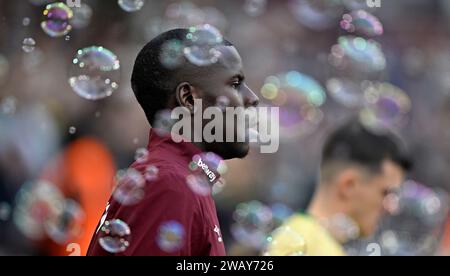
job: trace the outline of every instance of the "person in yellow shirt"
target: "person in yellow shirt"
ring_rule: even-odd
[[[304,255],[309,256],[346,256],[342,244],[353,239],[370,236],[374,233],[383,214],[383,201],[388,194],[399,188],[407,171],[411,165],[404,146],[398,138],[386,130],[379,132],[365,127],[357,121],[351,121],[338,129],[329,136],[323,148],[319,182],[315,194],[306,214],[296,214],[285,221],[283,225],[271,235],[265,255],[274,256]]]

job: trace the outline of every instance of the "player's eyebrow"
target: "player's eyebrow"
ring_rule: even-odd
[[[233,78],[230,79],[238,79],[239,81],[243,81],[245,80],[245,76],[243,72],[242,71],[238,73],[231,77]]]

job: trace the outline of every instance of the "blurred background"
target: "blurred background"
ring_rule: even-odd
[[[81,6],[72,8],[46,0],[30,0],[14,1],[0,0],[0,255],[77,255],[85,252],[114,185],[113,179],[131,164],[147,145],[149,126],[132,92],[129,81],[135,57],[143,45],[161,32],[176,27],[187,27],[207,23],[214,26],[237,47],[243,58],[248,85],[260,96],[264,105],[281,106],[281,139],[277,154],[261,154],[255,149],[246,160],[227,161],[226,185],[215,196],[227,250],[230,255],[259,255],[263,251],[267,235],[288,215],[306,208],[316,186],[321,146],[328,133],[351,117],[359,117],[364,124],[376,128],[390,127],[402,136],[413,154],[415,166],[399,193],[388,198],[386,205],[388,213],[375,237],[351,242],[346,247],[350,255],[374,255],[373,244],[380,245],[381,255],[450,255],[450,221],[448,217],[448,193],[450,186],[450,44],[450,2],[446,0],[381,0],[379,8],[363,0],[281,0],[114,1],[80,0]],[[80,69],[79,61],[113,67],[103,71],[113,83],[105,87],[95,83],[88,87],[71,82]]]

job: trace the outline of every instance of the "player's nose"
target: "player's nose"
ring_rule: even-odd
[[[258,96],[245,84],[244,83],[244,88],[242,94],[243,92],[244,106],[247,108],[252,107],[256,107],[258,106],[260,101]]]

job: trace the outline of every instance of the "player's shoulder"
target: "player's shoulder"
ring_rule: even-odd
[[[304,231],[307,229],[316,229],[317,223],[314,218],[306,214],[300,213],[295,213],[287,219],[284,224],[284,225],[296,230],[301,229]]]

